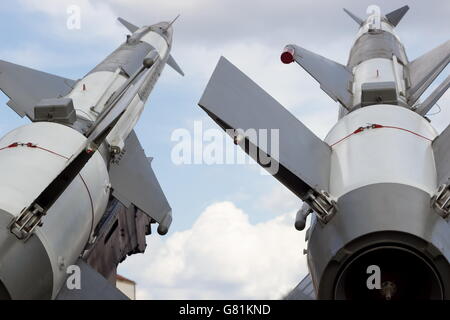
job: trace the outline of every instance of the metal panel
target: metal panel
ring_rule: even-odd
[[[417,109],[416,112],[421,115],[426,115],[430,110],[439,100],[446,92],[450,86],[450,76],[448,76],[427,98],[423,101]]]
[[[172,55],[169,55],[167,62],[168,65],[170,66],[177,72],[181,75],[184,76],[184,73],[177,63],[175,59],[174,59]]]
[[[312,278],[310,274],[307,274],[302,280],[284,299],[287,300],[316,300],[316,296],[314,288],[312,281]]]
[[[338,63],[316,54],[301,47],[294,45],[288,45],[287,48],[292,47],[294,50],[294,60],[311,75],[315,80],[319,82],[321,89],[327,93],[333,100],[338,101],[349,110],[352,106],[352,102],[353,98],[350,90],[353,77],[351,70],[344,66]]]
[[[407,92],[408,103],[412,105],[416,102],[428,87],[445,68],[450,61],[450,39],[448,41],[416,59],[407,65],[409,72],[410,87]]]
[[[68,289],[66,285],[64,285],[58,294],[55,300],[130,300],[124,294],[83,261],[79,260],[76,264],[80,267],[81,281],[81,289]]]
[[[364,20],[354,14],[345,8],[343,8],[343,10],[360,26],[362,26],[364,24]]]
[[[106,71],[115,72],[119,67],[129,76],[133,75],[142,65],[144,59],[150,51],[155,50],[152,46],[145,42],[137,41],[138,42],[126,43],[122,44],[121,46],[114,51],[92,70],[89,73],[89,74],[100,71]]]
[[[125,142],[125,148],[117,160],[112,162],[110,168],[110,179],[113,190],[113,195],[119,199],[125,199],[147,214],[160,224],[158,231],[160,233],[168,230],[172,220],[171,212],[171,208],[161,188],[142,147],[139,142],[136,134],[132,131]]]
[[[404,16],[408,11],[409,10],[409,6],[406,5],[402,7],[387,14],[386,13],[386,18],[394,27],[398,25],[398,24]]]
[[[331,296],[324,296],[319,289],[331,290],[335,277],[343,263],[354,253],[364,248],[368,248],[378,244],[399,244],[419,250],[432,261],[441,274],[448,279],[449,275],[450,242],[449,223],[437,214],[430,206],[430,195],[422,190],[404,184],[390,183],[380,183],[365,186],[352,191],[340,197],[338,201],[339,212],[327,225],[320,225],[316,223],[312,226],[308,246],[308,264],[314,283],[319,285],[318,298],[331,298]],[[446,280],[448,287],[450,283]]]
[[[139,29],[138,27],[131,23],[120,17],[118,17],[117,20],[123,25],[132,33],[133,33]]]
[[[406,65],[408,61],[403,45],[399,41],[392,33],[384,31],[376,31],[378,32],[365,33],[358,38],[352,48],[349,56],[348,65],[351,69],[362,62],[370,59],[381,58],[392,60],[392,56],[395,55],[402,64]]]
[[[450,125],[438,136],[438,137],[434,139],[432,145],[434,153],[437,175],[437,179],[438,185],[449,182],[450,176]]]
[[[272,174],[293,192],[302,198],[309,189],[323,190],[327,191],[329,186],[330,158],[331,148],[316,136],[303,124],[273,98],[222,56],[204,92],[199,104],[223,129],[240,129],[245,131],[249,129],[266,129],[268,134],[267,141],[271,141],[272,136],[271,129],[279,130],[279,151],[277,156],[273,145],[263,146],[254,137],[247,135],[245,137],[250,146],[257,146],[259,150],[266,154],[270,155],[272,161],[279,163],[279,171]],[[257,162],[258,160],[255,155],[250,154]]]
[[[16,113],[22,117],[26,115],[29,119],[33,120],[34,116],[34,108],[37,103],[46,98],[56,98],[61,97],[69,93],[75,84],[75,81],[15,64],[0,60],[0,89],[12,100],[8,104]]]

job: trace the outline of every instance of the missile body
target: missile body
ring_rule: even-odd
[[[54,299],[65,283],[68,267],[75,264],[89,246],[97,241],[95,231],[115,190],[119,191],[126,178],[139,187],[139,172],[130,173],[122,172],[120,181],[114,182],[111,173],[113,169],[120,173],[120,158],[133,151],[127,142],[142,112],[147,99],[170,56],[173,30],[171,24],[164,22],[147,27],[138,28],[121,20],[133,32],[122,45],[84,77],[76,82],[62,81],[70,87],[58,91],[56,95],[44,94],[35,108],[26,110],[25,103],[16,102],[23,96],[15,97],[14,87],[3,79],[0,87],[11,99],[16,109],[22,107],[33,122],[13,130],[0,139],[0,298],[23,299]],[[144,199],[128,199],[121,190],[120,201],[131,203],[154,218],[159,224],[158,232],[167,233],[171,220],[170,208],[162,193],[159,206],[163,212],[148,212]],[[2,69],[9,68],[21,76],[19,66],[3,62]],[[157,181],[150,181],[155,188],[159,188]],[[150,167],[145,154],[143,161]],[[24,77],[34,77],[32,71]],[[56,76],[51,76],[54,82],[59,82]],[[14,84],[23,84],[25,80]],[[141,190],[145,193],[152,190]],[[138,142],[138,149],[142,150]]]
[[[283,107],[224,58],[220,60],[198,105],[225,129],[245,130],[250,129],[279,129],[279,153],[273,156],[271,148],[248,136],[241,147],[258,162],[261,155],[271,157],[279,166],[279,171],[272,174],[305,202],[297,215],[296,227],[301,231],[305,226],[307,217],[311,214],[311,223],[306,233],[309,274],[287,298],[350,299],[450,299],[450,243],[449,142],[450,127],[439,135],[425,116],[450,85],[448,78],[423,103],[418,100],[432,82],[448,64],[450,59],[450,41],[445,43],[413,61],[409,61],[404,48],[394,29],[409,8],[404,7],[383,16],[376,5],[368,8],[368,19],[362,19],[346,11],[360,26],[346,66],[340,64],[295,45],[287,45],[280,59],[285,64],[296,62],[320,83],[321,87],[331,98],[339,103],[339,119],[323,141],[319,139]],[[249,153],[249,145],[258,146],[259,155]],[[311,285],[315,290],[306,292]]]

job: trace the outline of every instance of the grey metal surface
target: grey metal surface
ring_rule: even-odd
[[[342,264],[356,252],[374,245],[390,243],[410,247],[418,251],[432,261],[447,285],[447,292],[450,292],[450,267],[448,261],[450,257],[450,224],[431,209],[430,204],[430,195],[422,190],[406,185],[390,183],[381,183],[364,186],[348,193],[338,199],[339,212],[328,224],[324,225],[317,221],[312,225],[308,245],[308,263],[313,281],[317,286],[319,298],[331,298],[332,284]]]
[[[449,182],[450,176],[450,125],[444,129],[444,130],[432,143],[437,174],[437,181],[438,185]]]
[[[395,55],[399,61],[405,65],[409,63],[403,46],[394,35],[388,32],[378,30],[370,33],[365,33],[356,40],[350,52],[348,63],[348,67],[352,68],[364,61],[376,58],[383,58],[391,60],[393,55]]]
[[[392,81],[393,82],[388,82],[370,82],[362,84],[361,93],[361,107],[372,105],[379,104],[389,104],[398,105],[396,83]]]
[[[138,94],[142,102],[146,102],[156,83],[160,74],[161,74],[165,66],[165,62],[159,59],[154,63],[155,64],[151,67],[153,68],[152,72],[148,74],[145,80],[142,85],[138,91]]]
[[[1,276],[0,281],[6,289],[11,299],[51,299],[53,288],[53,274],[50,260],[44,246],[38,237],[34,235],[25,243],[18,241],[16,237],[7,228],[13,216],[0,209],[0,272]]]
[[[446,92],[450,86],[450,74],[420,105],[416,110],[417,113],[421,115],[426,115],[430,110],[439,100]]]
[[[441,72],[443,71],[450,61],[450,39],[448,41],[419,57],[407,65],[407,69],[409,73],[409,79],[410,85],[407,94],[408,103],[412,106],[420,97]]]
[[[315,300],[316,298],[311,276],[310,274],[307,274],[300,282],[284,299],[285,300]]]
[[[316,136],[303,124],[273,98],[226,59],[222,57],[219,62],[198,104],[224,129],[240,129],[245,131],[249,129],[266,129],[269,136],[266,141],[271,141],[271,129],[279,130],[279,157],[272,150],[275,146],[263,146],[253,137],[247,136],[245,137],[252,146],[256,146],[266,154],[271,155],[272,160],[280,164],[279,171],[274,176],[300,197],[304,197],[306,192],[312,188],[318,190],[328,190],[329,186],[330,158],[331,151],[329,146]],[[251,155],[256,160],[255,155]]]
[[[364,20],[354,14],[345,8],[343,8],[343,10],[360,26],[362,26],[364,22]]]
[[[68,79],[22,66],[4,61],[0,59],[0,89],[11,99],[8,105],[21,117],[26,116],[32,120],[34,117],[34,106],[43,99],[50,98],[56,98],[61,97],[69,93],[77,81]]]
[[[133,100],[138,94],[155,65],[149,69],[140,69],[139,73],[128,79],[121,89],[117,90],[118,96],[113,98],[111,103],[108,103],[106,107],[102,111],[86,134],[86,135],[90,141],[95,141],[102,136],[115,125],[120,118],[130,105]],[[127,82],[133,80],[131,84]]]
[[[131,23],[120,17],[118,17],[117,20],[123,25],[132,33],[133,33],[139,29],[138,27]]]
[[[114,51],[92,70],[88,74],[93,73],[101,71],[106,71],[115,72],[119,67],[125,72],[127,76],[133,75],[142,65],[144,59],[150,51],[155,50],[152,46],[145,42],[138,41],[136,42],[128,43],[124,43]]]
[[[312,76],[315,80],[319,82],[321,89],[327,93],[333,100],[338,101],[347,109],[351,109],[353,100],[351,89],[351,84],[353,80],[353,76],[351,70],[344,66],[338,63],[316,54],[301,47],[294,45],[287,45],[295,50],[294,57],[295,61]]]
[[[68,289],[66,285],[62,287],[55,300],[130,300],[123,293],[105,279],[85,262],[79,259],[76,264],[80,267],[81,279],[81,289]]]
[[[118,159],[112,162],[110,168],[110,179],[114,195],[117,199],[125,204],[132,204],[144,212],[160,224],[158,228],[158,232],[167,231],[172,221],[171,208],[161,188],[142,147],[139,142],[136,135],[133,130],[125,141],[125,147]]]
[[[169,55],[167,62],[168,65],[170,66],[177,72],[181,75],[184,76],[184,73],[173,57],[172,55]]]
[[[57,122],[67,124],[73,124],[76,120],[76,114],[74,109],[73,102],[71,98],[54,98],[50,99],[43,99],[35,106],[34,111],[34,121],[46,121]]]
[[[391,23],[394,27],[398,25],[398,24],[404,16],[408,11],[410,6],[406,5],[389,13],[385,15],[387,20]]]

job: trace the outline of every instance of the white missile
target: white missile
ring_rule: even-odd
[[[170,54],[172,43],[172,23],[164,22],[139,28],[120,18],[119,19],[132,33],[123,44],[84,77],[76,81],[59,77],[0,60],[0,89],[11,99],[7,104],[21,116],[26,115],[33,122],[13,130],[0,139],[0,298],[23,299],[53,299],[59,296],[70,296],[65,285],[68,267],[77,264],[83,268],[84,277],[97,271],[105,276],[113,274],[122,256],[143,250],[132,244],[134,238],[150,232],[148,224],[157,222],[159,234],[166,234],[172,220],[171,209],[151,169],[149,160],[145,155],[133,130],[143,110],[146,101],[166,63],[182,74],[181,70]],[[122,233],[125,227],[131,230],[132,238],[117,238],[119,242],[108,244],[118,226]],[[113,246],[121,250],[124,244],[131,248],[113,259]],[[92,288],[100,285],[83,278],[83,285]],[[89,297],[88,288],[75,296],[82,298]],[[123,219],[117,211],[124,209],[126,214]],[[104,249],[105,259],[97,257]],[[116,205],[118,199],[123,206]]]
[[[318,138],[297,119],[228,61],[221,58],[198,104],[223,128],[244,131],[251,129],[279,129],[279,156],[273,156],[272,161],[278,163],[280,169],[273,176],[305,202],[297,216],[296,227],[301,230],[305,228],[307,216],[311,214],[312,218],[307,234],[307,259],[310,273],[288,298],[349,299],[450,299],[450,126],[439,135],[425,115],[449,87],[449,77],[421,103],[419,98],[450,62],[450,40],[413,61],[408,60],[403,46],[394,29],[408,10],[408,5],[383,16],[379,7],[371,5],[367,11],[368,17],[363,19],[345,10],[358,25],[359,29],[346,66],[340,64],[293,44],[286,46],[280,60],[286,64],[296,62],[320,83],[320,87],[340,105],[339,119],[323,141]],[[257,146],[262,154],[271,155],[271,148],[250,136],[243,138],[242,148],[248,153],[248,145]],[[372,286],[370,280],[379,276],[380,286]],[[258,155],[250,153],[253,158],[258,162]]]

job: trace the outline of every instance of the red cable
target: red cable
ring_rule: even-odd
[[[353,132],[334,143],[329,146],[332,147],[341,142],[347,139],[352,136],[352,135],[357,134],[366,130],[372,129],[387,128],[401,130],[410,133],[427,140],[431,142],[433,141],[433,140],[417,133],[410,130],[399,127],[393,126],[386,126],[378,124],[372,124],[372,125],[365,127],[360,127]]]

